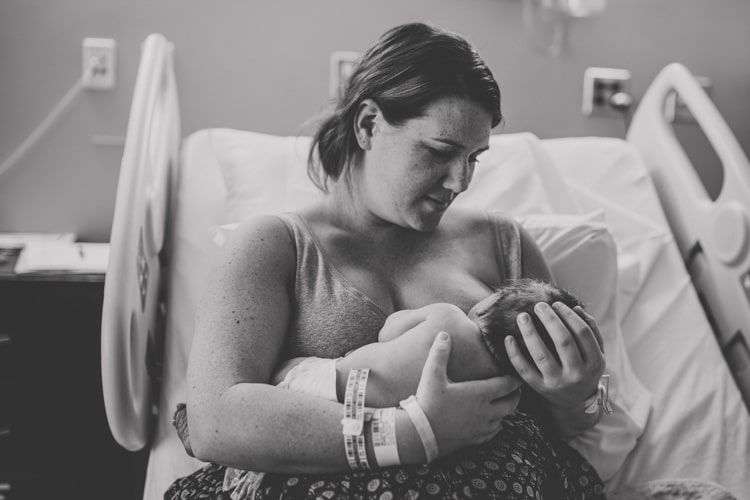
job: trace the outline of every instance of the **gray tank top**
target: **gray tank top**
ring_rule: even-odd
[[[292,317],[283,355],[286,358],[315,356],[329,358],[339,357],[356,348],[369,343],[377,342],[378,334],[386,319],[386,314],[373,300],[355,287],[334,267],[314,234],[299,215],[290,213],[278,215],[287,228],[296,248],[296,271]],[[520,277],[522,260],[519,228],[517,222],[503,214],[494,212],[486,214],[494,237],[496,259],[503,279],[516,279]]]

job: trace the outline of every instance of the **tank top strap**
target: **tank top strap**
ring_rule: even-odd
[[[495,211],[487,212],[488,219],[493,235],[495,255],[503,280],[514,279],[518,279],[522,277],[522,259],[521,236],[520,223],[506,213]]]

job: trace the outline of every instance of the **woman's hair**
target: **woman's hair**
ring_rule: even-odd
[[[379,106],[385,120],[393,126],[398,126],[410,119],[423,116],[428,106],[443,97],[460,97],[475,101],[491,115],[493,127],[502,122],[499,88],[490,70],[475,50],[463,37],[427,24],[411,23],[395,27],[383,34],[376,44],[362,55],[333,111],[322,122],[313,138],[308,159],[308,173],[312,181],[323,191],[327,191],[329,180],[337,180],[343,175],[348,175],[350,166],[361,152],[355,134],[354,125],[360,104],[370,98]]]
[[[489,351],[497,361],[499,367],[505,374],[514,373],[513,366],[510,361],[504,346],[504,340],[507,335],[513,336],[524,355],[530,359],[530,355],[524,341],[516,320],[517,315],[523,312],[529,314],[536,329],[549,350],[556,356],[556,348],[547,330],[534,311],[534,306],[540,301],[551,305],[555,302],[561,302],[572,309],[576,306],[583,306],[582,302],[570,292],[545,282],[531,279],[520,279],[508,282],[492,294],[475,305],[469,313],[469,317],[478,325]]]

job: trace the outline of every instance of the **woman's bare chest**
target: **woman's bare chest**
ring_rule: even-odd
[[[440,302],[452,303],[467,311],[479,300],[485,297],[501,280],[491,245],[484,245],[479,241],[464,241],[437,238],[422,243],[393,245],[361,244],[363,242],[321,241],[331,263],[348,282],[372,299],[387,314],[397,310],[418,308],[431,303]]]

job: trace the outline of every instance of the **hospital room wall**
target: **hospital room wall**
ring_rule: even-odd
[[[36,146],[12,171],[0,177],[0,231],[74,231],[85,241],[106,241],[109,236],[122,146],[93,143],[124,136],[142,40],[151,32],[161,32],[176,44],[176,67],[182,112],[183,136],[205,127],[234,127],[284,135],[309,131],[302,125],[325,106],[328,92],[328,59],[333,50],[363,50],[391,25],[422,19],[464,34],[477,46],[501,85],[506,123],[504,132],[531,131],[542,137],[598,135],[624,137],[625,126],[622,118],[588,118],[581,114],[581,79],[586,66],[602,66],[631,69],[633,95],[638,100],[659,69],[671,61],[684,62],[694,73],[712,78],[714,100],[746,152],[750,150],[750,30],[746,29],[750,6],[746,0],[609,0],[607,10],[597,17],[573,21],[563,53],[554,58],[537,50],[523,30],[521,0],[386,0],[367,2],[354,0],[160,1],[71,0],[52,2],[2,0],[0,10],[0,161],[9,156],[80,77],[80,42],[86,36],[111,37],[118,42],[117,87],[112,91],[83,91]],[[698,157],[710,158],[693,125],[683,125],[680,132]],[[716,184],[719,177],[710,172],[706,175]]]

